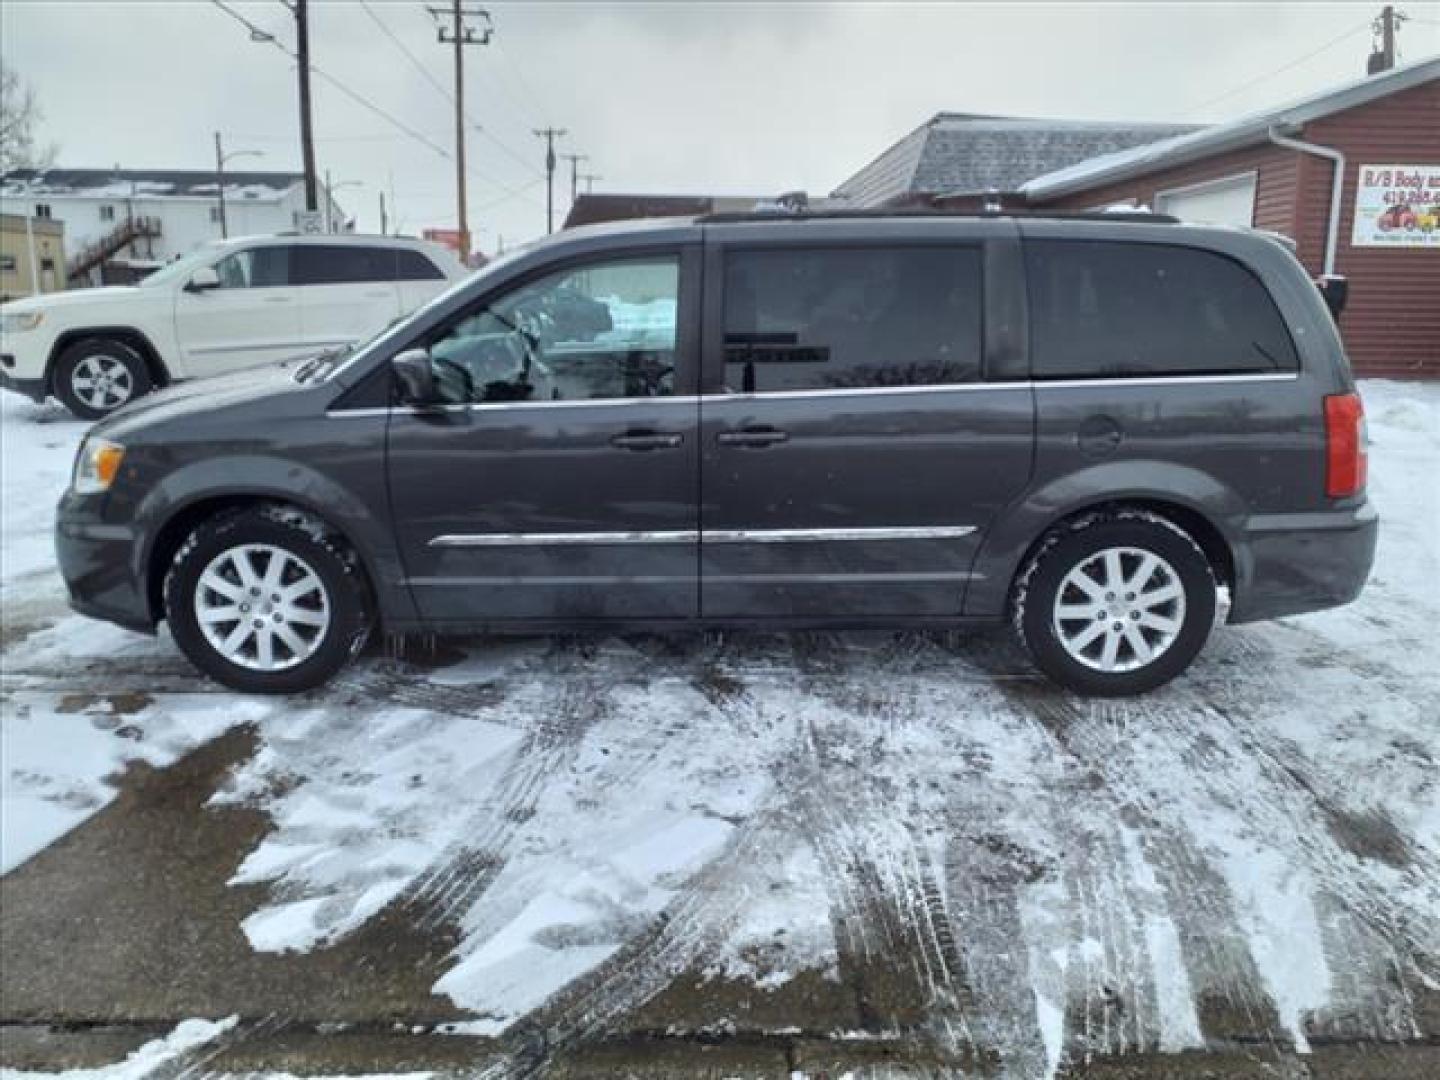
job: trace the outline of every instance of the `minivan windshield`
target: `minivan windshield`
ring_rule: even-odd
[[[185,279],[197,269],[214,261],[219,245],[207,244],[193,252],[172,262],[148,276],[139,283],[139,287],[144,288],[164,287]]]

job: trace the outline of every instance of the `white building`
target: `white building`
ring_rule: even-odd
[[[244,236],[302,230],[306,226],[303,177],[298,173],[227,171],[224,176],[223,220],[216,174],[212,171],[67,169],[55,168],[44,170],[15,170],[0,177],[0,210],[6,213],[64,222],[66,271],[72,285],[99,282],[103,264],[150,266],[169,261],[221,236]],[[346,231],[347,223],[342,210],[320,185],[319,231]]]

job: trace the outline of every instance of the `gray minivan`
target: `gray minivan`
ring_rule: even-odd
[[[799,212],[624,223],[573,230],[502,258],[359,348],[155,394],[97,425],[83,445],[56,524],[60,566],[77,610],[151,633],[162,618],[191,661],[224,684],[252,692],[315,687],[341,668],[372,632],[538,632],[592,628],[950,626],[1009,620],[1042,671],[1067,687],[1102,696],[1147,691],[1183,672],[1220,618],[1242,622],[1322,609],[1353,600],[1371,568],[1378,521],[1366,498],[1363,412],[1332,316],[1291,251],[1257,231],[1192,227],[1158,216]]]

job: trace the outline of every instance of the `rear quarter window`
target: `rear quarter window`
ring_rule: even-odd
[[[444,274],[430,259],[420,252],[406,249],[398,249],[396,253],[396,279],[402,281],[433,280],[444,280]]]
[[[1241,263],[1215,252],[1174,245],[1100,241],[1031,241],[1025,246],[1032,333],[1032,372],[1035,379],[1104,378],[1293,372],[1299,369],[1293,338],[1263,283]]]

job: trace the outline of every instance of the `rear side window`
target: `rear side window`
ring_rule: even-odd
[[[1096,241],[1044,241],[1025,244],[1032,331],[1032,371],[1035,378],[1136,377],[1297,371],[1298,361],[1291,335],[1267,290],[1249,270],[1230,258],[1212,252],[1180,246]]]
[[[746,392],[929,385],[977,381],[981,375],[981,251],[975,247],[812,249],[734,252],[726,258],[724,308],[725,380],[729,390]]]
[[[300,245],[295,250],[297,285],[355,284],[360,283],[391,282],[396,279],[396,249],[344,245]]]
[[[420,252],[406,249],[397,249],[396,254],[395,278],[400,281],[433,280],[443,279],[444,275],[438,267]]]

